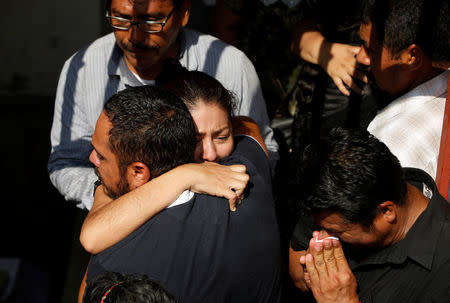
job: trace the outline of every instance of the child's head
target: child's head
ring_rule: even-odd
[[[175,298],[170,294],[159,284],[150,280],[146,276],[132,275],[125,275],[113,272],[107,272],[98,276],[92,281],[86,287],[83,299],[83,303],[152,303],[175,303]]]

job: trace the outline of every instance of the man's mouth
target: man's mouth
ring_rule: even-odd
[[[130,44],[122,43],[122,48],[128,52],[136,54],[148,53],[149,52],[154,51],[158,48],[154,47],[152,47],[141,45],[134,45]]]

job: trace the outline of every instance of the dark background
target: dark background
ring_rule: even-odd
[[[82,47],[108,31],[103,19],[103,1],[77,0],[47,1],[19,1],[2,3],[3,16],[0,20],[1,32],[0,60],[2,67],[0,74],[0,137],[2,142],[0,152],[0,170],[3,176],[0,221],[2,233],[0,249],[0,302],[75,302],[82,277],[89,257],[79,243],[79,231],[86,212],[77,208],[61,196],[50,182],[47,171],[47,162],[50,151],[50,132],[53,116],[54,97],[61,68],[65,60]],[[212,8],[204,6],[201,1],[193,1],[190,27],[209,32],[212,19]],[[7,299],[2,296],[6,291],[10,294]]]

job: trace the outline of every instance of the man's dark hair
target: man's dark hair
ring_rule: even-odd
[[[445,62],[450,60],[450,28],[449,24],[450,20],[449,4],[449,0],[366,0],[363,11],[363,16],[362,21],[366,24],[371,22],[375,30],[377,40],[389,50],[394,57],[398,57],[402,50],[413,44],[417,44],[433,62]]]
[[[156,282],[149,280],[146,276],[134,275],[125,275],[113,272],[107,272],[98,276],[87,285],[83,298],[83,303],[100,303],[104,296],[103,303],[176,303],[175,298]]]
[[[105,113],[113,125],[110,134],[109,142],[111,150],[118,156],[120,173],[124,174],[128,165],[137,162],[142,162],[148,166],[153,178],[179,165],[193,161],[193,155],[196,144],[196,132],[194,124],[188,110],[182,100],[173,94],[159,87],[149,86],[139,86],[125,89],[111,97],[106,103],[104,109]]]
[[[112,0],[106,0],[105,3],[105,10],[109,12],[110,12],[110,11]],[[180,7],[182,3],[186,0],[172,0],[175,7]]]
[[[323,140],[317,144],[308,146],[305,150],[302,163],[303,167],[303,184],[302,189],[306,190],[306,196],[303,202],[304,209],[309,213],[317,213],[328,210],[338,212],[349,223],[355,223],[370,226],[377,214],[378,206],[385,201],[392,201],[401,206],[405,201],[406,185],[402,169],[398,160],[385,145],[365,130],[356,130],[352,131],[336,128],[330,132],[328,140]]]

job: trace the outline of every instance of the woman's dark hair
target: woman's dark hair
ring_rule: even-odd
[[[216,79],[203,72],[197,71],[189,71],[185,68],[181,66],[179,62],[173,59],[163,61],[162,73],[158,76],[157,85],[160,85],[173,93],[182,99],[185,103],[189,110],[193,109],[199,101],[209,104],[216,104],[226,111],[231,119],[233,115],[234,107],[234,95],[228,90]]]
[[[176,303],[175,298],[156,282],[149,280],[146,276],[136,275],[126,275],[114,272],[107,272],[98,276],[91,282],[86,287],[83,299],[83,303],[98,303],[102,302],[107,303]]]

